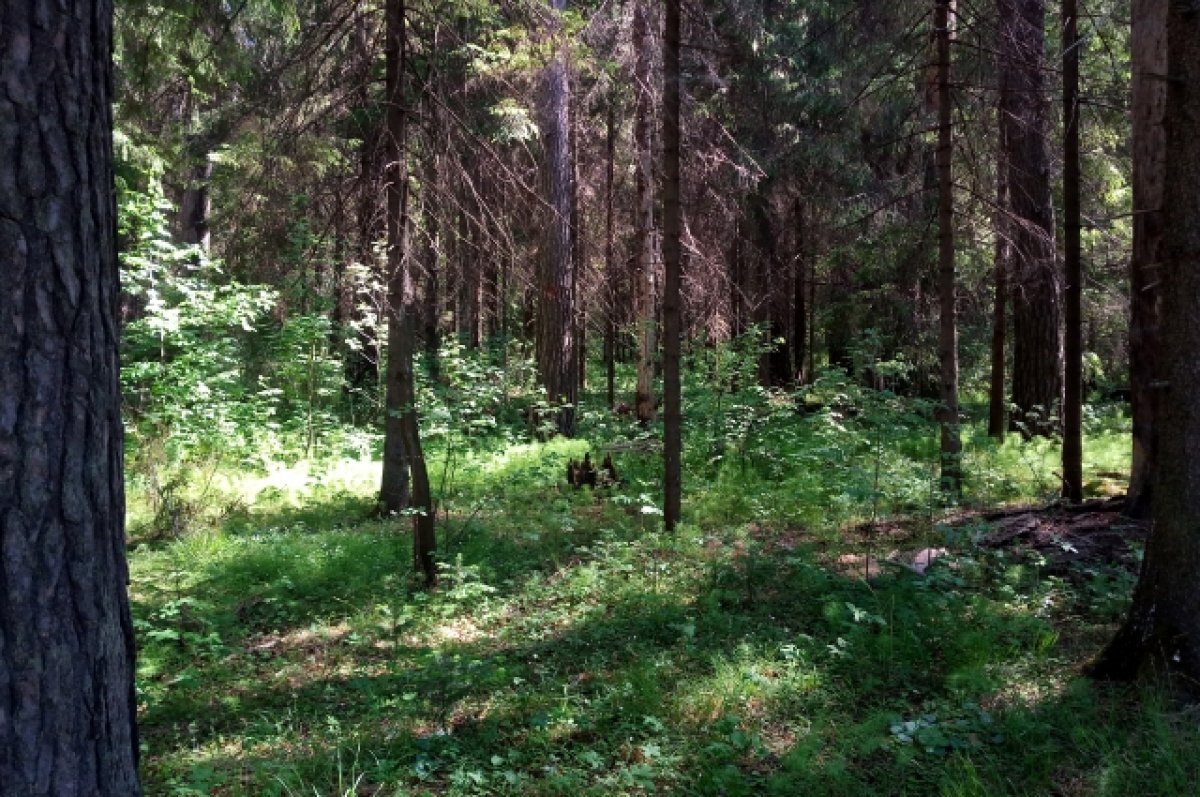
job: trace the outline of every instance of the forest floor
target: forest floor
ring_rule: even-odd
[[[376,462],[307,463],[214,486],[184,533],[153,528],[147,503],[132,515],[131,591],[140,644],[139,685],[144,772],[149,795],[896,795],[1194,795],[1200,792],[1200,723],[1195,709],[1174,704],[1164,688],[1096,685],[1079,674],[1116,628],[1133,586],[1146,526],[1123,519],[1104,498],[1118,491],[1124,433],[1118,424],[1092,427],[1086,469],[1097,501],[1079,511],[1040,500],[1053,467],[1054,444],[1011,440],[999,448],[977,437],[967,449],[973,492],[963,508],[930,505],[930,439],[915,422],[891,426],[829,414],[819,417],[770,416],[715,447],[695,429],[689,440],[686,523],[666,536],[655,504],[658,458],[633,440],[637,430],[595,415],[586,440],[446,448],[430,457],[440,501],[441,582],[428,592],[412,581],[407,523],[371,517]],[[620,484],[595,490],[565,485],[565,463],[590,449],[595,457],[616,450]]]

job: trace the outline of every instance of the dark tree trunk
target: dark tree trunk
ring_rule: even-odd
[[[1200,584],[1195,577],[1200,564],[1200,485],[1200,384],[1200,323],[1200,211],[1200,17],[1188,3],[1169,3],[1167,21],[1169,79],[1165,119],[1166,137],[1162,253],[1161,363],[1168,399],[1159,403],[1161,428],[1171,430],[1159,438],[1153,509],[1154,525],[1130,612],[1122,628],[1096,662],[1092,672],[1096,677],[1123,680],[1149,675],[1179,674],[1177,686],[1194,693],[1200,691]]]
[[[439,165],[440,155],[433,154],[427,158],[426,181],[422,189],[422,219],[424,223],[424,234],[422,245],[423,302],[421,315],[422,323],[422,336],[425,352],[425,365],[431,378],[437,380],[440,375],[439,355],[441,330],[440,319],[441,294],[440,265],[442,250],[441,224],[435,197],[441,175]],[[436,119],[434,134],[437,135]]]
[[[604,354],[606,377],[607,406],[611,409],[616,407],[615,370],[618,325],[617,321],[618,299],[615,251],[615,184],[616,128],[615,97],[610,96],[608,100],[606,140],[605,217],[605,280],[606,292]]]
[[[542,75],[542,97],[543,177],[546,197],[551,217],[546,232],[541,262],[539,301],[539,373],[549,404],[556,409],[556,428],[564,436],[574,436],[576,429],[576,405],[578,390],[576,341],[575,337],[574,254],[572,220],[573,193],[569,139],[569,119],[570,89],[566,48],[561,16],[566,7],[566,0],[549,0],[554,17],[556,53]]]
[[[178,216],[179,238],[183,243],[196,245],[205,252],[209,251],[211,240],[209,218],[211,211],[210,184],[213,168],[207,152],[199,152],[194,155],[195,162],[189,181],[182,194]]]
[[[0,200],[0,264],[5,278],[0,294],[0,523],[3,545],[0,569],[0,793],[23,797],[120,797],[138,795],[134,644],[127,594],[118,345],[119,285],[112,162],[111,69],[112,4],[107,0],[60,3],[32,0],[5,6],[0,32]]]
[[[680,122],[680,0],[666,0],[663,42],[663,181],[662,185],[664,276],[664,438],[665,488],[664,521],[666,531],[673,531],[681,518],[681,388],[680,365],[681,311],[681,261]]]
[[[1158,329],[1160,249],[1163,232],[1162,203],[1164,172],[1162,156],[1165,146],[1163,119],[1167,94],[1166,31],[1167,0],[1134,0],[1132,8],[1132,49],[1133,75],[1132,93],[1133,203],[1134,207],[1132,257],[1130,267],[1130,380],[1132,423],[1132,464],[1125,512],[1132,517],[1150,517],[1153,474],[1156,460],[1156,405],[1153,385],[1157,378],[1159,339]]]
[[[1080,155],[1078,97],[1081,41],[1077,37],[1077,0],[1063,0],[1064,148],[1064,201],[1065,362],[1063,416],[1063,477],[1062,494],[1065,499],[1077,503],[1082,502],[1082,325],[1081,321],[1082,283],[1080,208]]]
[[[1006,432],[1007,397],[1005,376],[1007,327],[1008,281],[1011,259],[1011,227],[1008,221],[1008,197],[1007,182],[1008,178],[1005,156],[1007,149],[1003,136],[1003,126],[999,126],[996,180],[996,207],[994,213],[994,285],[989,398],[989,414],[988,433],[991,437],[1002,440]],[[1002,73],[1000,91],[1002,99],[998,105],[998,116],[1002,115],[1007,101],[1002,97],[1007,90]]]
[[[937,82],[938,136],[935,156],[938,188],[938,243],[940,401],[938,410],[940,433],[941,490],[948,499],[956,500],[961,496],[962,466],[958,389],[959,372],[957,323],[952,163],[953,155],[951,94],[950,90],[952,22],[955,13],[952,0],[936,0],[934,24],[937,42],[938,77]]]
[[[407,43],[406,0],[389,0],[386,9],[387,42],[386,57],[387,72],[388,190],[388,344],[385,446],[381,492],[382,510],[390,514],[409,508],[414,509],[414,568],[423,573],[427,586],[436,582],[434,520],[429,481],[420,438],[413,363],[413,319],[415,315],[408,256],[409,207],[408,152]]]
[[[1044,76],[1045,0],[997,0],[1001,29],[1002,66],[1008,86],[1001,120],[1008,149],[1005,160],[1009,175],[1008,186],[1012,218],[1014,269],[1012,275],[1013,328],[1013,364],[1012,387],[1015,410],[1011,422],[1014,428],[1033,435],[1052,434],[1059,426],[1050,419],[1061,400],[1063,364],[1061,329],[1061,284],[1055,262],[1054,224],[1047,139],[1049,112]]]
[[[806,281],[808,252],[807,231],[804,203],[797,197],[794,210],[796,229],[796,250],[792,272],[793,284],[793,304],[792,308],[793,320],[792,343],[793,362],[791,375],[796,386],[807,384],[808,373],[805,360],[808,332],[807,286]]]

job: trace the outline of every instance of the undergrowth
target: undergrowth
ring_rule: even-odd
[[[1072,577],[1051,574],[1021,552],[983,550],[953,521],[969,508],[1049,500],[1058,489],[1054,441],[990,440],[972,428],[966,431],[967,507],[943,507],[934,491],[936,446],[929,406],[829,373],[801,395],[729,388],[729,373],[693,366],[685,434],[685,523],[671,536],[660,533],[658,438],[593,401],[581,407],[581,440],[534,441],[518,409],[495,409],[521,395],[477,370],[428,390],[465,394],[472,384],[493,384],[491,393],[430,415],[430,471],[437,493],[441,585],[428,593],[414,587],[409,534],[403,520],[376,520],[372,493],[379,470],[370,456],[334,456],[214,476],[175,500],[190,507],[188,528],[149,534],[156,512],[141,481],[130,488],[147,533],[133,539],[131,595],[141,649],[138,680],[146,792],[159,795],[986,795],[1191,795],[1200,783],[1200,731],[1193,715],[1154,691],[1097,687],[1077,674],[1115,628],[1134,579],[1121,567],[1097,565]],[[1096,409],[1089,418],[1086,475],[1101,496],[1125,464],[1121,413]],[[930,544],[950,550],[924,574],[889,566],[867,582],[852,565],[872,546],[915,550]],[[593,490],[565,486],[566,461],[613,452],[621,483]],[[871,540],[860,529],[887,520],[902,532]]]

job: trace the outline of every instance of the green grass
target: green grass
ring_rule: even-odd
[[[588,448],[583,440],[434,449],[429,468],[439,491],[442,581],[435,592],[414,589],[406,524],[372,519],[375,463],[326,463],[222,482],[208,510],[182,537],[145,541],[131,550],[133,608],[141,646],[138,680],[146,793],[154,795],[1023,795],[1192,795],[1200,783],[1200,728],[1191,714],[1151,690],[1099,688],[1076,675],[1112,631],[1133,580],[1127,573],[1101,569],[1075,580],[1051,577],[1017,555],[991,555],[957,539],[951,564],[937,564],[924,579],[897,567],[867,584],[838,558],[864,552],[855,524],[871,518],[904,518],[911,545],[943,544],[944,512],[931,498],[933,436],[927,422],[883,399],[852,417],[799,414],[782,399],[763,396],[697,410],[688,430],[685,524],[671,537],[658,532],[658,458],[623,420],[585,410],[583,431],[596,452],[617,446],[621,486],[595,492],[564,487],[565,461]],[[968,502],[982,506],[1048,497],[1053,492],[1054,446],[1011,438],[1000,445],[968,433]],[[1087,472],[1095,479],[1123,467],[1121,419],[1100,417],[1089,426]]]

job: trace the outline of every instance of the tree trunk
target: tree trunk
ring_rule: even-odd
[[[664,524],[667,532],[673,531],[681,518],[681,386],[680,363],[681,313],[681,266],[680,85],[680,0],[666,0],[663,42],[663,176],[662,199],[664,239],[663,243],[664,265],[664,445],[665,485]]]
[[[1153,385],[1156,379],[1160,342],[1158,329],[1160,249],[1163,232],[1162,201],[1164,174],[1162,154],[1165,147],[1164,114],[1167,94],[1166,31],[1167,0],[1134,0],[1132,10],[1132,59],[1133,239],[1130,269],[1130,382],[1132,421],[1132,464],[1125,512],[1132,517],[1150,517],[1153,475],[1156,459],[1156,406]]]
[[[1124,625],[1096,662],[1092,672],[1095,677],[1124,680],[1146,675],[1180,674],[1176,686],[1192,692],[1200,692],[1200,583],[1195,578],[1200,562],[1200,455],[1200,358],[1200,323],[1200,215],[1200,16],[1186,3],[1169,3],[1167,13],[1169,80],[1165,119],[1166,150],[1163,204],[1161,350],[1162,373],[1170,399],[1160,402],[1161,428],[1171,431],[1158,439],[1158,466],[1155,470],[1153,527],[1131,609]]]
[[[391,0],[387,5],[387,121],[389,149],[388,212],[388,321],[387,412],[381,499],[385,513],[394,513],[410,507],[414,510],[414,569],[422,573],[428,586],[436,583],[434,517],[428,476],[420,438],[413,360],[413,319],[415,315],[408,256],[409,202],[409,185],[407,164],[408,130],[406,5],[405,0]],[[409,473],[411,477],[411,495],[408,480]]]
[[[936,0],[934,24],[937,42],[938,83],[937,88],[938,128],[937,150],[935,155],[938,187],[938,235],[940,403],[938,410],[940,430],[941,489],[948,500],[957,501],[961,495],[962,469],[958,390],[959,373],[956,292],[952,159],[953,154],[951,93],[950,89],[952,21],[955,13],[952,0]]]
[[[572,220],[573,193],[569,139],[569,115],[570,90],[566,47],[562,27],[562,14],[566,7],[566,0],[549,0],[554,16],[555,55],[543,72],[542,99],[543,176],[545,193],[551,216],[546,233],[542,255],[539,300],[539,373],[549,403],[556,413],[556,426],[559,433],[569,437],[575,435],[578,386],[575,338],[574,256]]]
[[[615,178],[616,128],[615,97],[609,96],[608,101],[606,132],[605,222],[605,280],[606,292],[604,351],[606,378],[607,405],[611,410],[616,406],[615,370],[617,339],[617,307],[618,299],[615,251],[615,197],[614,186]]]
[[[1080,207],[1080,153],[1078,104],[1080,51],[1082,44],[1077,35],[1077,0],[1063,0],[1064,150],[1064,218],[1065,346],[1065,384],[1063,408],[1063,474],[1062,497],[1077,504],[1082,501],[1082,326],[1081,322],[1082,282]]]
[[[1007,331],[1008,279],[1011,260],[1011,227],[1008,216],[1008,178],[1005,160],[1007,149],[1003,136],[1003,126],[999,126],[996,178],[996,205],[994,213],[994,285],[989,396],[989,414],[988,433],[990,437],[1003,441],[1006,431],[1007,396],[1005,376],[1006,358],[1005,354]],[[1002,117],[1007,100],[1003,98],[1008,88],[1001,73],[1000,100],[997,109],[997,117]]]
[[[649,424],[657,413],[653,388],[655,364],[658,353],[658,250],[654,206],[653,133],[650,121],[655,111],[651,84],[649,12],[646,0],[635,0],[632,36],[636,56],[634,83],[635,103],[634,147],[636,168],[635,243],[637,250],[637,315],[639,330],[639,351],[635,400],[635,416],[644,424]]]
[[[112,5],[108,0],[84,0],[69,4],[33,0],[6,8],[0,35],[0,223],[0,253],[5,277],[0,299],[0,517],[3,545],[0,569],[0,793],[25,797],[119,797],[138,794],[134,640],[126,590],[122,432],[118,356],[119,285],[112,162],[111,69]]]
[[[1048,435],[1058,429],[1051,417],[1061,401],[1063,362],[1061,330],[1061,284],[1055,262],[1054,224],[1047,140],[1049,114],[1044,75],[1045,0],[998,0],[997,5],[1002,24],[1001,45],[1002,66],[1008,86],[1002,121],[1005,142],[1014,247],[1013,297],[1013,403],[1016,408],[1010,423],[1025,434]]]
[[[796,229],[796,251],[792,270],[793,286],[793,303],[792,310],[793,318],[792,351],[793,355],[792,374],[794,385],[798,387],[807,383],[808,375],[805,361],[808,332],[807,325],[808,321],[806,273],[807,251],[807,230],[804,203],[797,197],[794,210]]]

